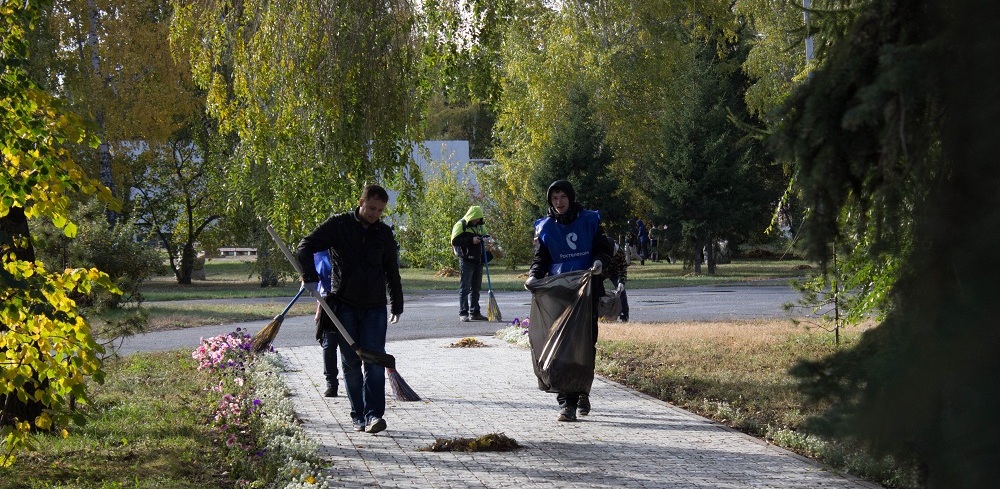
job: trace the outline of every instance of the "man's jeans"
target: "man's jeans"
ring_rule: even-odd
[[[479,303],[482,280],[483,264],[460,259],[460,270],[461,274],[460,285],[460,315],[465,316],[482,314]]]
[[[385,410],[385,369],[380,366],[362,362],[344,338],[340,339],[342,368],[347,388],[347,394],[351,407],[351,419],[366,422],[375,417],[383,418]],[[385,306],[366,309],[353,307],[343,303],[338,306],[336,314],[350,337],[357,342],[362,350],[377,353],[385,353],[385,345],[387,329],[387,312]]]

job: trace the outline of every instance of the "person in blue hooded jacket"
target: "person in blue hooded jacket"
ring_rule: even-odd
[[[592,210],[586,210],[576,200],[575,189],[567,180],[556,180],[547,189],[548,215],[535,222],[536,249],[525,285],[526,289],[534,282],[547,276],[587,269],[593,270],[598,277],[590,282],[593,306],[590,321],[595,345],[598,337],[598,300],[605,295],[602,273],[603,263],[610,263],[612,249],[601,225],[599,212]],[[556,396],[560,411],[557,421],[576,421],[578,411],[581,416],[589,415],[591,408],[589,394],[584,392],[559,392]]]
[[[339,371],[338,364],[337,347],[340,335],[332,321],[324,312],[318,302],[315,317],[316,329],[316,338],[319,342],[323,351],[324,373],[327,387],[324,392],[324,397],[338,397],[338,377]],[[314,253],[314,262],[316,271],[319,276],[319,282],[317,290],[324,299],[332,290],[331,281],[332,266],[330,261],[329,250]]]

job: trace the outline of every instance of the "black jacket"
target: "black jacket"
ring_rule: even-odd
[[[381,221],[372,224],[366,229],[358,218],[356,209],[329,218],[301,241],[297,248],[297,257],[303,271],[302,279],[306,282],[317,282],[319,277],[315,269],[313,258],[315,252],[329,249],[332,268],[330,297],[337,301],[354,307],[365,308],[383,307],[387,304],[386,295],[388,289],[391,314],[401,314],[403,310],[403,297],[397,257],[397,245],[391,229]]]
[[[483,263],[483,247],[485,243],[482,241],[483,235],[479,233],[481,226],[468,226],[463,219],[462,223],[463,231],[455,237],[452,241],[453,248],[456,248],[455,252],[458,257],[466,261],[477,264]],[[479,244],[473,243],[473,237],[479,237],[481,240]]]

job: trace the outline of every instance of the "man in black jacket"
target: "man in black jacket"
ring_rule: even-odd
[[[384,354],[387,328],[386,293],[388,288],[391,313],[387,322],[396,323],[403,310],[403,297],[394,236],[390,228],[380,220],[389,199],[385,189],[377,185],[366,185],[356,209],[329,218],[298,244],[297,257],[303,271],[302,281],[307,290],[315,289],[319,277],[314,268],[313,253],[329,249],[332,270],[330,291],[325,298],[347,332],[363,350]],[[385,371],[383,367],[363,362],[345,341],[341,338],[341,361],[355,431],[380,432],[386,428],[386,422],[383,418],[385,409]]]

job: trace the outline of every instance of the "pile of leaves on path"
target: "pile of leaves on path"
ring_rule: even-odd
[[[471,348],[484,347],[489,346],[479,340],[473,337],[466,337],[455,343],[451,343],[449,346],[452,348]]]
[[[459,438],[447,439],[439,438],[431,445],[419,450],[436,452],[453,451],[473,452],[494,451],[498,452],[505,451],[512,451],[521,447],[514,439],[507,436],[503,433],[492,433],[478,438]]]

